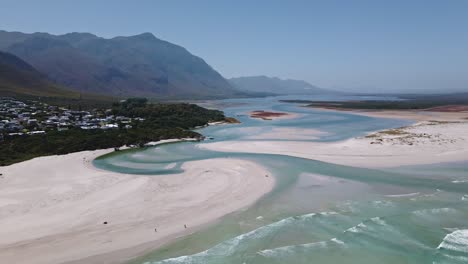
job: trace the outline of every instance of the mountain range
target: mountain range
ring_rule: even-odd
[[[150,33],[127,37],[116,37],[108,39],[87,33],[72,33],[61,35],[53,35],[46,33],[28,33],[0,31],[0,50],[13,54],[23,60],[39,72],[45,75],[49,81],[68,88],[74,91],[107,95],[120,97],[139,96],[169,98],[221,98],[241,96],[245,94],[232,87],[229,82],[225,79],[202,59],[193,55],[184,48],[166,41],[160,40]]]
[[[64,88],[52,82],[43,74],[38,71],[32,66],[16,56],[10,53],[0,52],[0,94],[4,96],[45,96],[71,98],[79,98],[79,93]]]
[[[138,96],[165,99],[211,99],[254,96],[291,94],[320,94],[333,93],[333,91],[325,90],[301,80],[281,79],[275,77],[257,76],[234,78],[227,80],[202,59],[192,54],[182,47],[157,38],[151,32],[127,37],[104,38],[88,33],[70,33],[62,35],[54,35],[46,33],[32,33],[10,32],[0,30],[0,95],[21,94],[52,97],[57,96],[77,98],[82,94],[121,98]]]
[[[258,76],[251,76],[247,77],[242,77],[232,78],[228,80],[231,84],[231,85],[240,90],[248,92],[265,93],[280,95],[289,94],[324,94],[337,93],[334,91],[326,90],[313,85],[305,81],[301,80],[285,79],[281,79],[276,77]]]

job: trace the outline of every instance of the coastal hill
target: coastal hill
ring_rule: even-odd
[[[63,35],[53,35],[45,33],[36,33],[30,34],[15,32],[0,31],[0,50],[9,52],[21,58],[46,75],[50,80],[80,92],[96,93],[110,95],[119,97],[140,96],[164,98],[221,98],[237,96],[243,94],[235,89],[216,71],[202,59],[193,55],[184,48],[166,41],[160,40],[150,33],[127,37],[116,37],[108,39],[87,33],[71,33]]]
[[[242,77],[232,78],[228,80],[232,85],[240,90],[251,92],[278,94],[326,94],[337,93],[337,92],[320,88],[302,80],[285,79],[281,79],[276,77],[258,76],[251,76],[247,77]]]
[[[79,93],[63,88],[50,81],[46,76],[38,71],[31,65],[12,54],[0,52],[0,96],[24,96],[22,95],[33,96],[60,97],[69,98],[79,98]]]

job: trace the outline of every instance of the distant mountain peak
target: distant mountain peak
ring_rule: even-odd
[[[132,38],[135,38],[145,40],[155,40],[157,39],[153,34],[149,32],[144,32],[146,33],[137,34],[139,35],[132,36]]]
[[[229,79],[229,82],[235,87],[241,90],[252,92],[266,93],[281,94],[322,94],[333,93],[333,91],[330,91],[320,88],[302,80],[286,79],[282,79],[278,77],[270,77],[263,75],[253,76],[233,78]]]
[[[99,38],[99,37],[95,35],[90,33],[76,32],[72,32],[59,36],[65,38],[70,41],[77,41],[85,39],[92,39]]]

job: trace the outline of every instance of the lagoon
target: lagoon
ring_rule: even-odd
[[[220,108],[229,116],[237,117],[242,124],[209,126],[198,130],[201,134],[214,139],[201,142],[184,142],[109,154],[94,161],[95,167],[116,172],[159,176],[180,172],[184,162],[217,158],[235,158],[253,161],[267,168],[276,180],[276,188],[248,208],[231,214],[193,234],[182,238],[135,260],[131,263],[370,263],[468,263],[468,184],[468,163],[445,164],[378,169],[359,168],[282,155],[233,152],[220,152],[204,149],[199,146],[213,142],[238,141],[262,141],[262,136],[251,136],[269,134],[269,140],[280,134],[275,140],[333,142],[366,135],[372,131],[403,126],[412,123],[407,120],[375,118],[352,114],[307,109],[294,104],[280,103],[279,99],[298,99],[290,96],[248,99],[235,99],[209,102],[209,106]],[[267,121],[249,118],[246,113],[255,110],[269,110],[299,114],[299,118]],[[276,131],[306,134],[300,138],[288,137]],[[350,100],[345,96],[339,97],[334,96],[333,100]],[[326,101],[332,98],[322,97]]]

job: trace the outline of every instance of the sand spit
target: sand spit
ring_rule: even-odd
[[[0,180],[0,263],[42,263],[46,264],[72,262],[77,263],[121,263],[131,258],[142,254],[177,237],[191,233],[204,224],[212,222],[225,215],[250,205],[274,187],[274,177],[265,177],[269,172],[259,165],[248,161],[236,159],[216,159],[188,162],[183,165],[184,173],[172,175],[156,176],[144,176],[121,174],[99,170],[93,167],[92,160],[96,157],[113,151],[108,150],[87,151],[58,156],[41,157],[5,167],[0,167],[3,176]]]
[[[343,141],[327,143],[300,141],[258,141],[254,142],[232,141],[221,142],[199,145],[199,147],[213,150],[254,153],[267,153],[280,154],[312,159],[326,162],[352,166],[373,168],[425,164],[460,161],[468,160],[468,121],[423,121],[410,126],[397,129],[380,131],[361,138],[355,138]]]
[[[364,110],[342,109],[337,109],[314,107],[310,107],[311,109],[315,109],[323,111],[342,112],[360,115],[372,117],[384,118],[401,119],[405,119],[419,121],[464,121],[468,120],[468,111],[448,112],[450,111],[435,111],[438,109],[420,110]]]

